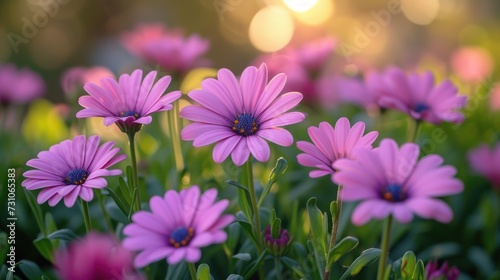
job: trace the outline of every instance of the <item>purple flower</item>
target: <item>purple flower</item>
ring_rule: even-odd
[[[61,249],[56,252],[54,258],[57,273],[62,280],[114,279],[112,280],[133,279],[142,279],[134,270],[132,266],[132,253],[125,249],[110,236],[92,232],[86,235],[83,239],[71,242],[67,249]]]
[[[26,164],[37,169],[27,171],[22,175],[27,178],[22,182],[22,186],[29,190],[34,190],[41,189],[38,195],[37,202],[41,204],[47,201],[50,206],[55,206],[60,200],[64,198],[64,202],[67,207],[72,207],[78,197],[86,201],[91,201],[93,198],[93,189],[100,189],[106,187],[107,183],[103,176],[113,176],[121,174],[122,170],[116,169],[108,170],[109,167],[123,160],[126,156],[124,155],[114,156],[119,152],[119,148],[113,148],[114,142],[108,142],[99,146],[100,137],[95,135],[87,138],[81,134],[72,140],[66,140],[58,144],[54,145],[47,151],[43,151],[39,153],[37,158],[29,160]]]
[[[168,71],[174,71],[183,74],[192,69],[201,66],[206,66],[211,63],[207,60],[201,57],[206,54],[210,46],[209,41],[200,37],[199,35],[191,35],[187,37],[183,36],[178,30],[167,30],[162,24],[140,24],[133,31],[124,33],[121,38],[124,45],[130,52],[147,62],[160,65],[164,69]]]
[[[419,160],[419,146],[413,143],[407,143],[398,148],[397,143],[391,139],[385,139],[380,142],[380,147],[370,150],[363,147],[358,148],[355,159],[339,159],[332,165],[337,171],[333,176],[335,182],[344,186],[342,193],[342,200],[351,201],[363,200],[352,213],[352,222],[357,225],[366,224],[371,218],[382,219],[389,215],[393,215],[400,223],[409,223],[413,218],[413,214],[429,219],[435,219],[440,222],[445,223],[450,222],[453,216],[451,208],[445,203],[435,197],[457,194],[463,190],[463,183],[454,177],[456,170],[453,166],[440,166],[444,161],[439,155],[428,155]]]
[[[474,170],[481,175],[487,178],[495,187],[500,188],[500,174],[499,170],[500,166],[500,144],[497,144],[494,149],[490,149],[486,144],[483,144],[478,147],[468,152],[469,163],[473,170]]]
[[[219,163],[225,160],[230,154],[234,163],[240,167],[248,159],[251,153],[259,161],[263,162],[268,160],[270,155],[270,148],[265,140],[284,146],[290,146],[293,142],[293,136],[281,126],[297,123],[304,119],[304,115],[299,112],[286,112],[298,104],[302,98],[302,94],[297,92],[291,92],[280,95],[286,81],[286,74],[278,74],[268,84],[267,66],[263,64],[258,68],[251,66],[245,69],[242,74],[239,82],[233,73],[226,69],[219,70],[217,79],[207,78],[201,83],[202,90],[194,90],[189,93],[189,97],[200,104],[184,107],[180,113],[181,117],[195,122],[182,129],[181,136],[183,140],[194,140],[193,145],[197,147],[216,143],[213,153],[213,160]]]
[[[215,202],[218,190],[210,189],[201,194],[198,186],[193,186],[179,192],[172,190],[167,191],[163,197],[157,196],[152,197],[150,201],[151,212],[143,211],[136,212],[132,217],[132,223],[124,227],[124,234],[128,236],[123,241],[124,247],[130,250],[141,252],[135,257],[134,266],[139,268],[165,258],[169,264],[175,264],[183,260],[193,263],[197,262],[201,257],[201,247],[224,242],[227,238],[227,233],[222,230],[234,220],[233,215],[221,215],[230,202],[225,200]]]
[[[332,177],[335,171],[332,165],[335,161],[341,158],[353,158],[356,147],[365,147],[371,150],[373,142],[377,139],[378,133],[377,131],[370,132],[363,136],[365,125],[363,122],[358,122],[351,128],[348,118],[341,118],[336,122],[335,129],[328,122],[321,122],[318,127],[312,126],[308,128],[309,135],[313,143],[302,141],[297,141],[297,146],[303,153],[297,156],[298,162],[302,165],[317,168],[309,173],[310,178],[314,178],[330,174]]]
[[[130,129],[134,130],[139,130],[142,125],[151,123],[152,119],[151,114],[156,112],[170,110],[173,106],[170,104],[182,96],[180,91],[174,91],[162,96],[162,95],[170,83],[172,77],[168,76],[161,77],[155,84],[157,72],[153,71],[149,72],[142,81],[142,70],[134,70],[131,75],[125,74],[121,75],[118,81],[110,77],[102,78],[100,86],[94,83],[86,83],[84,87],[89,96],[83,96],[79,98],[79,104],[85,108],[76,114],[77,118],[98,117],[104,117],[104,124],[107,126],[116,123],[124,133]]]
[[[264,236],[263,237],[265,246],[267,251],[275,256],[280,256],[284,254],[288,251],[291,239],[288,231],[284,229],[280,229],[279,231],[279,235],[277,238],[273,238],[271,232],[271,226],[267,226],[264,232]]]
[[[26,68],[18,70],[13,64],[4,64],[0,66],[0,104],[21,103],[27,103],[42,96],[45,91],[45,84],[40,75]]]
[[[74,67],[70,68],[63,73],[61,77],[61,86],[65,94],[69,95],[73,95],[76,90],[83,87],[84,83],[91,82],[99,85],[102,78],[107,77],[115,77],[114,75],[108,68],[100,66],[96,66],[94,67]]]
[[[438,262],[436,261],[431,261],[427,263],[425,268],[426,272],[426,279],[429,280],[457,280],[460,273],[460,271],[455,267],[449,267],[447,263],[448,262],[444,262],[441,267],[438,266]]]
[[[430,71],[423,74],[405,74],[401,69],[395,68],[389,68],[384,75],[384,79],[386,90],[379,100],[379,105],[384,108],[388,108],[398,110],[407,114],[416,120],[423,120],[433,124],[439,124],[444,121],[456,123],[460,123],[464,120],[464,116],[458,111],[466,105],[466,96],[459,96],[457,87],[451,81],[447,80],[435,86],[434,76]]]

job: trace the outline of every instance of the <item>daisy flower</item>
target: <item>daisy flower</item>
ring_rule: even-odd
[[[26,68],[24,69],[18,69],[12,64],[0,64],[0,104],[21,103],[27,103],[40,97],[45,93],[45,84],[40,75]]]
[[[421,74],[405,74],[402,69],[395,68],[391,68],[386,71],[384,79],[387,90],[379,100],[379,105],[382,107],[398,110],[407,114],[417,121],[423,120],[436,125],[444,121],[455,123],[462,123],[465,117],[458,110],[462,108],[466,105],[466,96],[459,96],[457,87],[451,81],[447,80],[435,86],[434,77],[432,73],[428,72]]]
[[[141,279],[140,275],[135,272],[132,265],[133,258],[132,253],[125,249],[110,236],[93,232],[86,235],[83,239],[73,241],[67,248],[58,250],[55,254],[54,259],[54,263],[57,273],[62,280],[77,280],[100,279],[120,280],[125,279],[136,280]]]
[[[286,112],[298,104],[302,98],[302,94],[298,92],[290,92],[280,95],[286,81],[286,74],[279,74],[268,82],[267,71],[267,66],[263,64],[258,68],[251,66],[245,69],[242,74],[239,82],[233,73],[226,69],[218,70],[217,79],[210,78],[203,81],[201,85],[201,90],[194,90],[189,93],[189,97],[200,104],[184,107],[180,113],[181,117],[195,122],[182,129],[181,136],[183,140],[194,140],[193,145],[198,147],[216,143],[213,152],[213,158],[215,162],[219,163],[225,160],[230,154],[233,162],[240,167],[249,158],[250,154],[259,161],[264,162],[268,160],[270,155],[270,149],[267,140],[282,146],[290,146],[293,142],[293,136],[281,126],[297,123],[304,119],[304,115],[299,112]]]
[[[478,147],[468,152],[468,157],[469,163],[473,170],[479,174],[485,177],[496,187],[500,188],[500,175],[499,171],[500,165],[500,144],[496,144],[495,148],[491,149],[485,144],[483,144]]]
[[[170,190],[165,193],[164,197],[155,196],[150,199],[150,211],[137,211],[132,217],[132,223],[126,226],[123,231],[126,236],[123,242],[124,247],[133,251],[139,251],[134,261],[134,267],[139,268],[165,258],[169,264],[175,264],[183,260],[194,263],[201,259],[201,248],[214,244],[223,243],[227,238],[227,233],[222,230],[234,220],[233,215],[221,215],[229,204],[228,200],[215,201],[217,194],[217,189],[210,189],[201,194],[198,186],[193,186],[179,192]]]
[[[69,96],[74,96],[77,89],[81,89],[84,84],[88,82],[92,82],[99,85],[102,78],[107,77],[116,77],[108,68],[101,66],[96,66],[92,67],[74,67],[70,68],[63,73],[61,77],[61,86],[65,94]]]
[[[321,122],[318,127],[312,126],[308,128],[308,133],[313,143],[302,141],[297,141],[297,147],[304,153],[297,155],[297,160],[302,165],[317,168],[309,173],[310,178],[315,178],[329,174],[333,176],[335,171],[332,165],[335,161],[341,158],[353,158],[356,147],[365,147],[371,149],[373,143],[376,139],[378,135],[377,131],[370,132],[363,136],[365,129],[365,124],[362,122],[358,122],[351,127],[348,119],[344,117],[339,119],[336,123],[334,129],[328,122]]]
[[[413,214],[429,219],[435,219],[443,224],[451,221],[453,216],[451,208],[445,203],[435,197],[457,194],[463,190],[463,183],[454,177],[456,170],[453,166],[441,166],[443,159],[437,155],[428,155],[419,160],[419,145],[412,143],[407,143],[398,148],[397,143],[391,139],[384,139],[378,148],[372,150],[361,147],[357,150],[356,159],[339,159],[332,165],[337,172],[333,175],[334,181],[344,186],[342,196],[345,201],[362,201],[355,209],[352,215],[352,222],[356,225],[363,225],[371,219],[382,219],[389,215],[393,215],[395,219],[402,223],[409,223],[413,218]]]
[[[96,135],[87,138],[81,134],[72,140],[65,140],[58,144],[54,145],[47,151],[43,151],[38,154],[37,158],[29,160],[26,165],[36,169],[24,172],[23,175],[26,179],[22,182],[22,186],[29,190],[36,190],[41,189],[37,198],[37,202],[41,204],[47,201],[50,206],[55,206],[62,198],[66,207],[72,207],[78,197],[87,202],[93,200],[93,189],[99,189],[107,187],[107,183],[103,176],[112,176],[119,175],[123,172],[118,169],[114,169],[108,170],[108,168],[124,159],[125,155],[117,155],[119,148],[113,148],[114,142],[108,142],[99,146],[100,137]]]
[[[169,85],[171,81],[171,76],[166,76],[162,77],[155,83],[157,72],[153,71],[149,72],[142,81],[142,70],[136,69],[131,75],[125,74],[121,75],[118,81],[111,77],[106,77],[101,80],[100,85],[91,82],[84,85],[84,89],[89,95],[83,96],[79,98],[79,104],[85,108],[76,114],[76,118],[99,117],[104,117],[104,125],[108,126],[114,123],[124,132],[137,132],[143,125],[151,123],[152,119],[151,114],[156,112],[169,110],[174,107],[170,104],[181,97],[181,91],[174,91],[162,96],[162,95]]]

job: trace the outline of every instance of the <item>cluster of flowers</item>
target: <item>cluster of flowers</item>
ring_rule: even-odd
[[[379,134],[375,131],[365,133],[365,124],[359,121],[352,126],[347,118],[340,118],[333,126],[327,122],[307,128],[311,142],[299,141],[295,144],[303,152],[296,157],[301,165],[313,168],[309,177],[331,176],[332,183],[339,185],[338,200],[360,201],[351,218],[353,224],[362,225],[373,219],[381,219],[391,216],[401,223],[409,223],[414,215],[448,224],[454,213],[439,197],[460,193],[463,189],[463,183],[455,177],[456,168],[444,164],[442,156],[431,154],[419,159],[420,151],[418,144],[408,142],[399,146],[394,139],[382,139],[377,148],[372,146]],[[128,225],[123,228],[124,241],[91,234],[84,240],[56,254],[56,264],[61,277],[65,279],[89,279],[100,275],[107,279],[133,279],[143,277],[134,271],[130,263],[133,257],[133,267],[141,268],[159,260],[174,264],[184,260],[192,264],[200,260],[202,247],[223,242],[228,238],[224,228],[236,220],[233,215],[223,213],[229,205],[229,200],[217,200],[217,190],[209,189],[202,192],[197,185],[179,191],[169,190],[162,196],[153,196],[149,201],[149,210],[143,210],[140,197]],[[212,156],[217,164],[229,158],[239,167],[252,159],[262,162],[268,161],[271,153],[268,141],[284,147],[295,143],[292,134],[282,127],[304,121],[304,113],[291,110],[301,102],[303,94],[297,91],[287,91],[287,74],[273,73],[264,62],[257,67],[249,66],[238,76],[228,69],[219,69],[216,77],[203,80],[201,87],[186,94],[194,103],[183,108],[178,115],[192,122],[181,130],[180,137],[198,147],[214,144]],[[55,145],[26,163],[34,169],[25,172],[22,186],[29,190],[40,190],[36,201],[54,206],[63,200],[66,207],[72,207],[79,197],[84,204],[93,200],[94,192],[107,187],[106,176],[120,175],[122,171],[111,167],[127,158],[110,142],[100,145],[100,137],[80,135]],[[151,71],[144,76],[141,69],[114,79],[113,74],[102,69],[97,76],[107,76],[98,80],[87,69],[79,68],[67,74],[63,84],[67,92],[74,91],[71,81],[84,84],[83,88],[88,94],[79,98],[78,103],[84,108],[76,114],[77,118],[102,117],[106,126],[115,124],[132,140],[142,127],[152,122],[152,114],[171,109],[182,95],[180,91],[165,92],[173,79],[168,75],[157,78],[157,71]],[[390,68],[380,73],[368,73],[363,81],[344,80],[340,87],[366,106],[403,111],[417,122],[424,121],[434,124],[445,122],[462,122],[464,117],[458,110],[465,106],[466,97],[458,95],[456,88],[449,80],[436,85],[432,74],[408,74],[398,68]],[[146,60],[178,74],[208,62],[200,58],[208,48],[208,42],[195,35],[185,39],[174,32],[168,32],[160,26],[141,27],[123,36],[125,45],[131,52]],[[300,63],[294,63],[295,71],[316,70],[329,54],[335,42],[328,39],[317,44],[314,50],[304,49],[287,53],[299,58]],[[483,147],[470,156],[476,168],[498,184],[500,180],[489,163],[499,159],[483,160],[491,154]],[[280,230],[276,239],[267,227],[264,233],[264,243],[280,247],[289,243],[289,232]],[[99,269],[82,271],[80,263],[90,261],[98,263]],[[132,166],[136,174],[134,150],[131,146]],[[139,189],[137,182],[133,182],[132,189]],[[428,269],[435,273],[437,264]],[[138,252],[134,257],[127,250]]]

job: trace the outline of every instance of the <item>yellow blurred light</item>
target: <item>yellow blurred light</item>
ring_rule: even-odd
[[[440,5],[439,1],[435,0],[421,0],[417,1],[411,0],[401,0],[401,7],[403,12],[407,19],[416,24],[421,25],[427,25],[431,23],[437,16],[440,9]]]
[[[56,107],[50,102],[41,98],[40,100],[34,101],[30,106],[26,117],[24,120],[22,127],[22,133],[26,140],[31,144],[37,144],[43,147],[47,147],[57,143],[67,138],[69,133],[64,121],[57,111]]]
[[[272,52],[280,50],[288,44],[292,38],[294,30],[294,24],[292,18],[286,9],[276,6],[268,6],[257,12],[250,23],[249,32],[249,37],[252,44],[261,51],[266,52]]]
[[[311,9],[318,1],[319,0],[283,0],[284,3],[291,9],[296,12],[304,12]]]
[[[96,134],[100,136],[102,140],[107,141],[123,142],[127,138],[124,135],[116,125],[105,126],[102,117],[94,117],[90,118],[85,119],[87,127],[89,131],[89,134]]]
[[[191,71],[186,75],[181,84],[180,89],[184,94],[186,94],[192,90],[201,88],[201,82],[205,79],[211,77],[216,77],[217,73],[217,70],[213,68],[196,68]]]
[[[324,23],[330,18],[333,13],[334,8],[333,1],[329,0],[316,0],[317,2],[309,9],[303,12],[297,13],[296,12],[295,16],[299,21],[307,25],[316,26]]]

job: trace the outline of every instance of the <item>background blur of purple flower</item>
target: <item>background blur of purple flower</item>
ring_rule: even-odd
[[[107,181],[102,177],[119,175],[123,172],[118,169],[108,170],[108,168],[124,159],[125,155],[115,155],[119,152],[119,148],[113,148],[114,142],[107,142],[99,147],[100,138],[96,135],[87,138],[81,134],[72,140],[65,140],[58,144],[54,145],[47,151],[43,151],[39,153],[37,158],[29,160],[26,165],[37,169],[27,171],[22,174],[26,179],[20,184],[28,190],[41,190],[38,195],[37,202],[41,204],[47,201],[50,206],[55,206],[63,197],[66,207],[72,207],[78,197],[86,201],[91,201],[94,195],[93,190],[107,187]]]
[[[169,30],[161,24],[140,24],[131,31],[123,33],[121,37],[122,42],[128,51],[145,61],[154,65],[158,65],[164,70],[173,72],[183,74],[194,68],[202,66],[208,66],[211,62],[203,57],[209,49],[210,45],[209,41],[196,34],[185,36],[178,30]]]
[[[110,77],[114,78],[116,76],[108,68],[101,66],[96,66],[92,67],[73,67],[66,70],[61,76],[61,86],[63,90],[66,95],[71,95],[75,94],[75,91],[79,89],[83,90],[83,85],[88,82],[91,82],[96,84],[100,84],[100,80],[105,77]]]
[[[500,188],[500,144],[497,144],[492,150],[485,144],[483,144],[478,147],[469,151],[468,156],[469,163],[473,170],[485,177],[492,183],[495,188]]]
[[[228,200],[215,201],[218,193],[216,189],[210,189],[201,194],[199,186],[193,186],[179,192],[170,190],[165,193],[164,197],[155,196],[150,199],[150,211],[137,211],[132,217],[132,223],[126,226],[123,231],[126,237],[123,242],[124,247],[130,250],[139,252],[134,261],[134,266],[139,268],[165,258],[169,264],[175,264],[183,260],[194,263],[201,259],[201,248],[207,246],[224,242],[227,238],[227,233],[222,229],[234,221],[234,215],[221,215],[229,204]]]
[[[15,65],[11,64],[0,64],[0,104],[21,103],[27,103],[42,96],[45,91],[45,84],[41,76],[27,68],[17,69]]]
[[[337,171],[333,176],[336,183],[343,185],[342,198],[346,201],[362,201],[356,208],[352,215],[352,222],[356,225],[363,225],[371,219],[382,219],[389,215],[393,215],[395,219],[401,223],[409,223],[413,218],[413,214],[429,219],[435,219],[443,224],[452,221],[453,212],[447,204],[434,197],[456,194],[463,190],[463,183],[454,177],[456,170],[453,166],[440,166],[443,162],[442,157],[437,155],[428,155],[418,160],[420,149],[418,145],[413,143],[405,143],[399,149],[396,142],[391,139],[383,139],[379,147],[372,150],[361,147],[357,150],[356,159],[339,159],[332,165]]]
[[[143,278],[132,268],[132,253],[128,251],[115,241],[112,236],[91,232],[82,239],[73,241],[68,248],[57,250],[54,257],[54,263],[57,273],[62,280],[83,280],[98,279],[121,280],[129,279],[132,280]]]
[[[449,267],[447,262],[444,262],[439,268],[438,261],[436,260],[434,261],[430,261],[426,264],[426,268],[425,266],[427,280],[457,280],[460,273],[460,271],[455,267]]]

